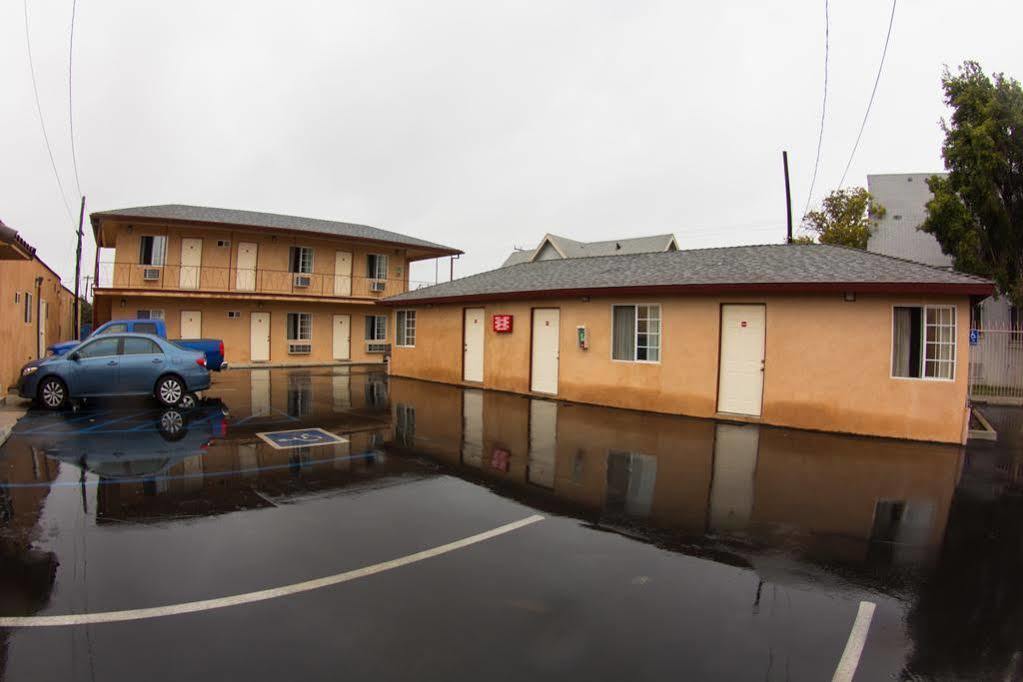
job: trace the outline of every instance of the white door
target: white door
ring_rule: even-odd
[[[351,408],[351,371],[349,366],[340,366],[334,368],[332,379],[332,389],[333,407],[334,411],[345,411]]]
[[[256,286],[256,272],[258,249],[258,245],[255,243],[239,242],[238,247],[236,278],[236,289],[243,291],[255,291]]]
[[[722,305],[721,321],[718,412],[757,416],[761,415],[764,373],[765,327],[766,307],[762,305]]]
[[[269,416],[271,411],[270,372],[268,369],[254,369],[250,371],[250,382],[251,416],[256,417]]]
[[[181,240],[181,259],[180,278],[179,285],[181,289],[199,289],[200,269],[202,253],[202,239],[190,238],[185,238]]]
[[[557,418],[558,403],[550,400],[538,399],[530,399],[528,464],[527,477],[528,482],[550,489],[554,489],[555,475]]]
[[[201,322],[202,316],[201,311],[192,311],[182,310],[181,317],[180,337],[183,339],[196,339],[201,338]]]
[[[484,371],[484,325],[485,313],[483,308],[466,308],[464,312],[464,343],[463,376],[464,381],[482,382]]]
[[[351,288],[352,253],[344,251],[336,251],[335,264],[334,289],[334,295],[339,296],[351,296]]]
[[[463,464],[475,467],[481,467],[483,460],[483,391],[476,389],[464,389],[462,396],[463,401],[461,459]]]
[[[532,367],[531,390],[537,392],[556,395],[558,391],[559,341],[559,331],[560,311],[556,309],[534,309],[532,319]]]
[[[336,360],[350,360],[350,315],[333,315],[333,358]]]
[[[258,362],[261,361],[269,361],[270,357],[270,313],[266,312],[253,312],[250,316],[250,361]]]
[[[716,424],[710,501],[710,526],[713,531],[735,532],[747,529],[752,517],[754,504],[755,476],[758,454],[760,426],[754,425]]]
[[[45,356],[47,344],[46,334],[47,318],[47,301],[41,298],[39,299],[38,321],[38,357],[42,358]]]

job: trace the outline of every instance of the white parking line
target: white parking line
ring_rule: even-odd
[[[861,601],[855,620],[844,651],[831,682],[852,682],[855,675],[866,640],[876,606],[876,604],[866,601]]]
[[[46,616],[12,617],[0,617],[0,627],[53,627],[129,621],[184,614],[252,603],[296,594],[335,585],[387,571],[464,548],[496,537],[543,520],[543,516],[534,515],[466,538],[384,562],[345,572],[312,580],[274,588],[219,598],[148,608],[92,613]]]

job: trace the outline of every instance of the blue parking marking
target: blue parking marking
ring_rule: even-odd
[[[300,447],[306,447],[338,444],[348,442],[345,438],[329,432],[321,428],[306,428],[281,431],[256,433],[257,437],[263,440],[276,449],[288,449]]]

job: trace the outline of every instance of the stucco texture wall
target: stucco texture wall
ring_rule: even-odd
[[[967,297],[927,297],[860,295],[855,302],[845,302],[840,294],[822,295],[628,298],[418,306],[416,348],[394,348],[391,374],[451,383],[462,383],[462,323],[464,306],[485,308],[484,377],[482,387],[528,394],[530,385],[531,311],[534,307],[560,308],[559,398],[571,401],[701,417],[716,416],[721,304],[754,303],[766,305],[765,368],[761,422],[801,428],[910,439],[962,443],[965,437],[967,414],[969,303]],[[954,381],[891,378],[892,305],[952,304],[957,306],[957,361]],[[661,359],[659,363],[620,362],[611,360],[611,306],[616,303],[660,303],[662,320]],[[514,332],[500,335],[490,328],[493,314],[513,314]],[[576,326],[587,326],[590,349],[582,350],[576,345]]]

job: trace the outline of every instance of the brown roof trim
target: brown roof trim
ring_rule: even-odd
[[[100,223],[105,220],[139,224],[157,224],[205,227],[223,230],[243,229],[266,233],[282,232],[301,235],[318,235],[324,238],[346,239],[352,241],[403,247],[423,251],[436,256],[455,255],[464,255],[463,251],[451,248],[437,248],[397,241],[380,240],[362,237],[338,235],[333,233],[291,229],[283,227],[254,226],[241,223],[227,223],[202,221],[174,218],[159,218],[147,216],[134,216],[126,214],[97,212],[89,215],[97,243]],[[434,256],[423,256],[423,258],[409,258],[410,262]]]
[[[441,296],[428,298],[384,299],[378,301],[384,305],[403,307],[442,303],[543,299],[588,296],[604,297],[630,295],[692,295],[734,293],[833,293],[837,292],[907,294],[940,294],[970,296],[992,296],[995,292],[994,284],[985,283],[924,283],[916,282],[894,283],[872,282],[828,282],[812,283],[757,283],[629,286],[617,287],[557,289],[552,290],[508,292],[455,296]]]

